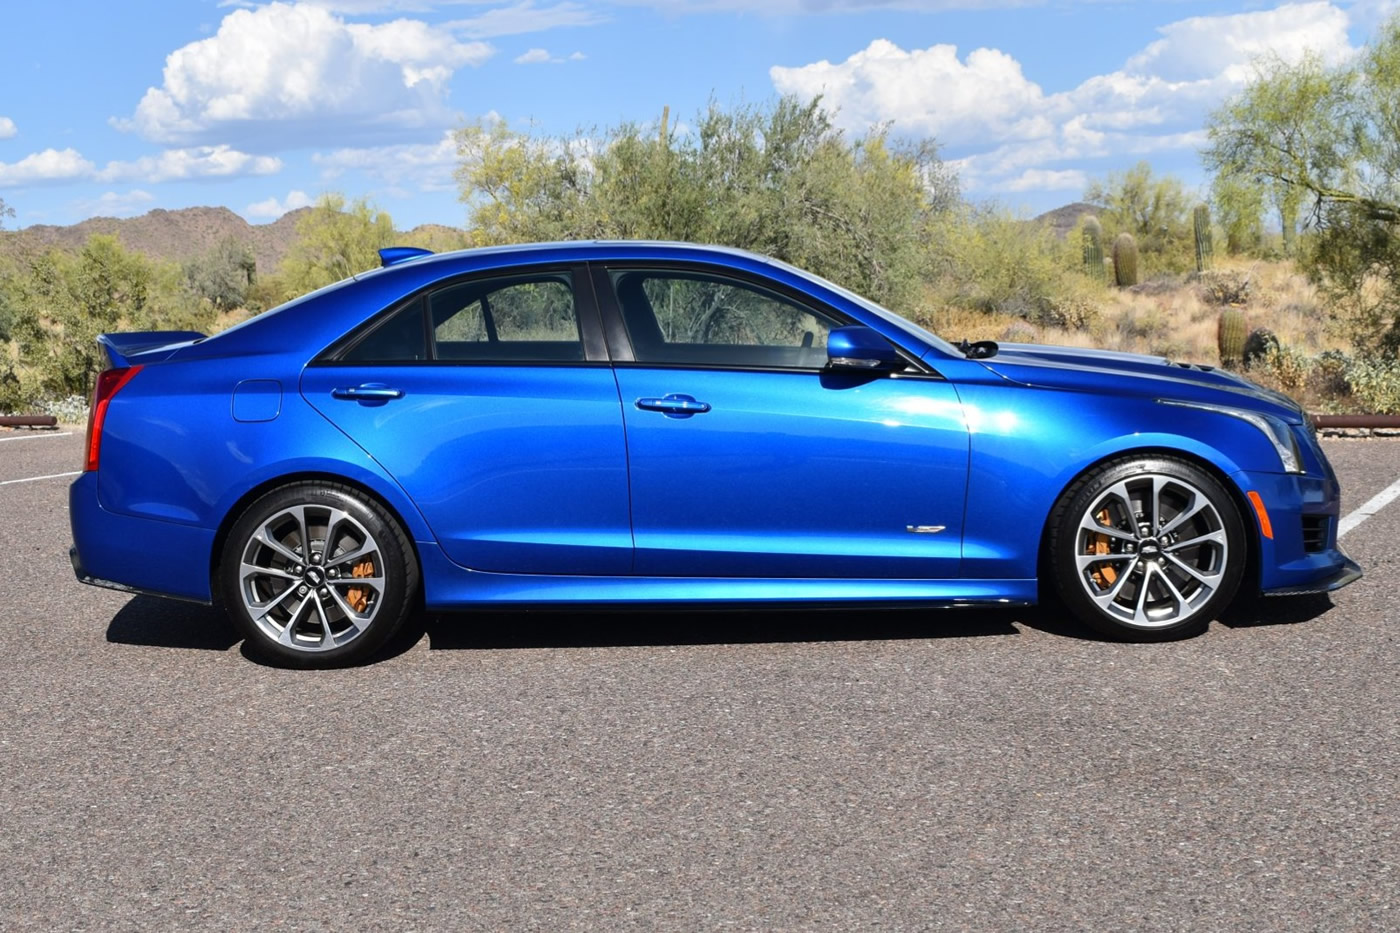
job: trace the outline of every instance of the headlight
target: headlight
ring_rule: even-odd
[[[1296,437],[1288,424],[1275,416],[1213,404],[1165,399],[1157,399],[1163,404],[1209,411],[1244,420],[1258,428],[1272,443],[1286,472],[1293,473],[1305,473],[1301,463],[1301,456]]]

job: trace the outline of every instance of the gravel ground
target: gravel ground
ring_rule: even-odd
[[[0,601],[0,929],[176,929],[1042,929],[1379,930],[1400,927],[1400,745],[1397,565],[1400,501],[1360,526],[1344,542],[1369,575],[1331,600],[1267,601],[1188,642],[1157,646],[1111,645],[1047,613],[593,614],[488,615],[424,621],[372,667],[305,674],[263,667],[243,657],[233,631],[214,610],[80,587],[69,570],[65,479],[0,486]],[[1400,477],[1400,441],[1328,441],[1351,509]],[[78,469],[82,436],[0,442],[0,481]]]

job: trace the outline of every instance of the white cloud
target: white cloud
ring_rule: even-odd
[[[1163,37],[1129,59],[1122,72],[1130,75],[1149,76],[1169,82],[1214,81],[1222,77],[1234,84],[1244,84],[1252,74],[1250,62],[1262,55],[1275,55],[1287,61],[1297,61],[1310,49],[1334,63],[1350,55],[1351,47],[1347,37],[1349,14],[1328,2],[1290,3],[1275,9],[1223,16],[1201,16],[1175,22],[1157,30]]]
[[[458,68],[482,64],[495,50],[483,42],[462,42],[445,29],[405,18],[378,25],[348,23],[322,7],[273,3],[254,9],[238,9],[226,16],[214,36],[186,45],[167,56],[161,87],[148,89],[130,119],[113,121],[122,129],[132,129],[153,140],[176,144],[321,141],[357,141],[448,125],[456,119],[446,102],[448,81]]]
[[[905,51],[886,39],[878,39],[840,64],[821,62],[797,68],[773,67],[770,74],[779,91],[809,98],[822,93],[828,106],[838,108],[842,122],[863,128],[892,118],[901,128],[934,134],[945,144],[979,140],[989,136],[999,139],[1045,136],[1052,128],[1042,115],[1044,95],[1039,86],[1025,78],[1017,60],[997,50],[977,49],[960,62],[954,45],[937,45],[925,50]]]
[[[12,187],[35,184],[70,181],[91,176],[96,167],[75,149],[56,150],[51,148],[27,156],[15,163],[0,163],[0,187]]]
[[[290,190],[284,200],[279,201],[275,196],[271,196],[264,200],[250,204],[245,209],[243,213],[249,217],[275,219],[293,210],[310,206],[315,202],[302,190]]]
[[[1048,0],[614,0],[627,5],[655,7],[664,11],[683,13],[702,12],[751,12],[768,15],[819,14],[824,13],[858,13],[881,9],[932,13],[953,10],[968,10],[1042,5]],[[1101,0],[1077,0],[1084,3],[1099,2]]]
[[[99,181],[141,180],[148,183],[199,178],[214,178],[274,174],[282,169],[282,161],[275,157],[250,155],[233,149],[226,145],[167,150],[157,155],[144,157],[131,161],[112,161],[94,176]]]
[[[156,197],[150,193],[137,188],[124,193],[109,191],[95,199],[80,201],[73,205],[83,219],[96,216],[127,217],[143,211]]]
[[[315,153],[312,158],[314,163],[322,168],[324,178],[333,180],[348,171],[359,171],[382,183],[394,188],[413,187],[423,191],[446,191],[455,188],[453,172],[458,162],[458,150],[454,134],[448,131],[434,144],[405,144],[360,148],[344,148],[328,153]]]
[[[17,134],[17,126],[11,118],[0,116],[0,139],[11,138]]]
[[[566,57],[552,55],[546,48],[532,48],[514,59],[514,63],[523,65],[534,64],[559,64],[586,60],[586,55],[577,51]]]
[[[1129,58],[1119,70],[1089,78],[1073,89],[1049,93],[1025,74],[1016,58],[994,49],[977,49],[960,58],[956,48],[945,44],[909,52],[882,38],[838,64],[824,61],[799,67],[774,66],[769,73],[778,91],[807,97],[821,93],[843,127],[860,131],[878,123],[893,122],[895,132],[927,134],[962,157],[954,163],[969,191],[1066,190],[1085,160],[1202,146],[1201,126],[1208,111],[1251,80],[1254,59],[1269,54],[1295,62],[1309,49],[1336,63],[1354,53],[1348,39],[1348,13],[1329,2],[1303,2],[1254,12],[1180,20],[1158,29],[1160,37]]]
[[[250,155],[223,145],[170,150],[129,161],[110,161],[101,169],[73,148],[61,150],[48,149],[31,155],[15,163],[0,163],[0,188],[34,184],[79,181],[158,183],[162,181],[274,174],[282,169],[282,161],[274,157]]]
[[[1001,182],[995,185],[993,190],[1011,193],[1031,191],[1082,191],[1086,187],[1088,179],[1086,173],[1080,170],[1060,170],[1028,169],[1018,176]]]

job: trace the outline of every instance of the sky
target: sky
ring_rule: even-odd
[[[1207,114],[1247,84],[1260,55],[1294,61],[1309,50],[1334,63],[1355,54],[1400,0],[1326,0],[1226,3],[1197,0],[409,0],[304,0],[267,3],[227,0],[56,0],[48,5],[1,0],[6,8],[0,43],[0,197],[17,212],[5,225],[71,224],[93,216],[134,216],[159,207],[226,206],[253,222],[267,222],[330,191],[370,198],[404,229],[427,222],[464,226],[467,212],[452,178],[457,156],[451,133],[467,123],[498,119],[519,130],[558,136],[626,121],[654,123],[666,106],[682,129],[712,100],[724,106],[772,101],[778,94],[821,95],[841,128],[856,135],[886,123],[894,136],[934,140],[957,171],[965,194],[1032,214],[1080,199],[1087,181],[1145,160],[1201,189],[1205,183],[1199,157]]]

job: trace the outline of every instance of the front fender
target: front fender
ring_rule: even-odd
[[[1044,529],[1054,504],[1075,479],[1095,465],[1118,456],[1143,452],[1174,452],[1211,465],[1225,478],[1243,471],[1278,471],[1280,462],[1271,442],[1249,423],[1216,414],[1161,405],[1154,400],[1131,397],[1103,397],[1061,390],[1047,390],[1004,383],[959,385],[971,438],[963,559],[964,575],[970,578],[1023,578],[1035,576]]]

